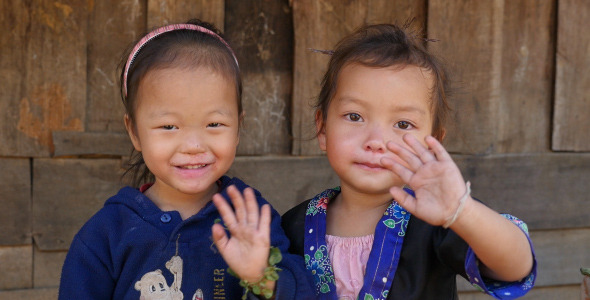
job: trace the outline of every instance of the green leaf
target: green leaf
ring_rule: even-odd
[[[272,298],[273,294],[273,291],[269,289],[264,289],[262,290],[263,296],[267,299],[268,299]]]
[[[325,283],[321,285],[320,290],[321,293],[328,293],[330,290],[329,285]]]
[[[261,290],[260,286],[256,285],[253,285],[252,288],[252,292],[257,295],[260,295],[261,291]]]
[[[239,276],[230,268],[228,268],[227,271],[229,274],[235,277],[239,278]]]
[[[315,259],[319,261],[320,260],[323,258],[323,253],[319,250],[317,250],[314,255]]]
[[[275,247],[271,247],[270,250],[268,262],[270,266],[273,266],[280,262],[282,259],[282,255],[279,249]]]
[[[388,219],[384,221],[383,220],[384,225],[385,225],[389,228],[394,228],[396,223],[395,222],[393,219]]]
[[[373,296],[369,294],[365,294],[364,300],[374,300],[374,297]]]
[[[581,273],[586,276],[590,276],[590,268],[580,268]]]

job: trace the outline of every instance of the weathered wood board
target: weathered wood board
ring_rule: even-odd
[[[19,289],[29,288],[33,287],[32,276],[31,277],[33,266],[33,245],[28,245],[26,246],[11,246],[13,247],[0,246],[0,265],[2,269],[3,276],[0,276],[0,290]]]
[[[119,159],[36,159],[33,163],[33,228],[35,244],[43,251],[52,250],[67,250],[74,235],[87,220],[97,211],[101,208],[106,200],[117,192],[120,187],[121,163]]]
[[[30,12],[24,1],[0,1],[0,26],[5,29],[0,34],[0,73],[0,122],[0,155],[5,156],[14,156],[21,153],[21,156],[25,156],[35,151],[25,151],[30,145],[35,144],[33,140],[17,130],[18,119],[20,106],[19,104],[24,92],[24,83],[26,75],[26,70],[27,28],[30,23]]]
[[[331,50],[339,40],[365,23],[393,22],[397,20],[403,22],[414,17],[416,18],[415,25],[423,27],[425,14],[424,10],[425,6],[424,1],[393,1],[379,0],[350,1],[328,0],[317,1],[313,0],[292,0],[295,38],[294,81],[292,112],[292,130],[294,139],[292,153],[296,155],[317,155],[321,152],[314,137],[315,127],[313,106],[320,90],[321,81],[329,60],[329,56],[311,51],[310,49]]]
[[[580,284],[582,280],[582,276],[579,270],[582,267],[590,265],[590,254],[587,249],[590,244],[590,228],[584,228],[580,229],[559,230],[537,231],[531,231],[531,237],[535,250],[538,265],[535,286],[533,290],[547,287],[558,286],[564,286]],[[457,277],[457,286],[459,291],[475,291],[474,287],[461,277]],[[559,298],[562,299],[572,299],[570,298]]]
[[[30,222],[31,218],[31,211],[30,207],[31,199],[31,186],[30,163],[29,159],[9,158],[0,158],[0,207],[3,207],[0,211],[0,246],[7,245],[26,245],[32,243]]]
[[[589,89],[590,83],[590,54],[588,50],[590,46],[590,37],[584,31],[590,15],[590,2],[581,0],[559,1],[557,40],[555,95],[555,105],[554,112],[552,149],[556,151],[590,151],[590,120],[589,116],[590,110],[590,93]]]
[[[456,120],[455,126],[449,126],[446,144],[450,151],[460,153],[512,153],[549,151],[553,75],[554,47],[555,1],[547,0],[497,1],[434,0],[429,2],[428,25],[428,37],[440,41],[428,44],[430,49],[440,54],[450,67],[451,73],[456,80],[457,91],[451,102]]]
[[[524,296],[517,299],[526,300],[544,300],[567,299],[579,299],[580,293],[580,284],[576,285],[561,286],[545,287],[540,288],[535,287]],[[463,292],[459,294],[459,300],[486,300],[493,299],[487,295],[480,292]]]
[[[88,36],[87,97],[86,126],[85,131],[92,132],[125,132],[123,119],[124,107],[121,100],[119,64],[126,49],[133,46],[133,42],[139,38],[146,30],[146,0],[136,1],[103,0],[91,2],[88,26]]]
[[[287,0],[273,1],[243,0],[226,1],[226,37],[235,52],[239,62],[243,80],[243,107],[245,112],[243,125],[240,135],[240,143],[238,149],[238,155],[287,154],[291,152],[291,140],[289,116],[292,86],[293,36],[292,13]]]
[[[464,179],[472,182],[472,195],[498,211],[512,214],[524,220],[531,229],[554,229],[590,227],[590,218],[588,218],[587,203],[590,187],[587,183],[590,178],[590,154],[524,154],[520,155],[497,155],[484,157],[472,156],[452,156],[462,171]]]
[[[58,288],[42,288],[40,289],[28,289],[18,290],[0,291],[0,300],[12,300],[16,299],[39,300],[54,300],[58,299]]]
[[[209,22],[214,23],[216,27],[223,31],[224,27],[225,0],[194,0],[190,1],[182,0],[147,0],[147,25],[148,29],[160,26],[165,24],[178,23],[184,22],[193,18],[197,18]]]
[[[60,280],[60,276],[63,264],[66,257],[67,251],[40,251],[38,247],[34,247],[33,272],[33,278],[34,288],[43,288],[59,286]]]
[[[28,138],[27,142],[23,141],[12,155],[41,157],[48,156],[54,151],[50,133],[55,130],[72,131],[83,131],[85,122],[86,97],[87,51],[86,45],[87,37],[88,2],[68,0],[58,2],[46,0],[41,0],[30,6],[31,19],[27,33],[26,62],[26,75],[23,83],[24,87],[24,94],[20,101],[18,114],[17,131],[19,135]]]
[[[289,209],[293,207],[297,204],[312,197],[326,189],[339,185],[339,181],[331,169],[327,160],[325,157],[313,157],[267,156],[265,157],[238,157],[228,173],[229,176],[240,178],[246,183],[260,191],[265,199],[281,214],[285,213]]]
[[[74,155],[117,155],[121,156],[130,155],[133,146],[127,133],[123,132],[119,133],[115,132],[111,133],[107,132],[82,132],[60,131],[54,131],[52,135],[55,149],[54,157]]]

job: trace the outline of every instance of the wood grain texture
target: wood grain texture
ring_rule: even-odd
[[[582,280],[582,276],[579,270],[581,267],[590,265],[590,254],[588,254],[588,246],[590,243],[590,228],[583,228],[579,229],[554,230],[542,231],[531,231],[530,235],[532,240],[538,265],[537,272],[537,277],[534,290],[560,286],[580,285]],[[470,285],[462,278],[457,278],[458,290],[463,291],[475,291],[475,288]],[[573,299],[565,297],[560,299]]]
[[[590,227],[590,221],[587,210],[587,199],[590,192],[590,185],[584,183],[590,179],[590,154],[507,154],[482,157],[474,156],[452,156],[462,171],[464,179],[472,182],[472,196],[476,197],[497,211],[513,214],[526,222],[531,229],[553,229]]]
[[[375,0],[352,1],[326,0],[292,0],[295,38],[294,82],[292,112],[293,117],[292,128],[294,139],[292,153],[296,155],[317,155],[321,152],[314,137],[315,127],[313,107],[320,90],[321,81],[329,60],[327,55],[313,52],[309,49],[329,50],[333,49],[337,42],[360,26],[366,23],[394,22],[399,20],[404,21],[413,17],[417,18],[416,25],[423,25],[425,1],[397,1]]]
[[[224,22],[225,0],[193,0],[189,1],[183,0],[147,0],[147,27],[152,28],[161,26],[165,24],[178,23],[182,23],[193,18],[197,18],[215,24],[216,27],[223,31],[224,29]]]
[[[146,30],[146,0],[140,0],[126,1],[113,0],[93,1],[90,12],[90,18],[88,24],[88,66],[87,107],[86,132],[125,132],[123,119],[124,107],[121,100],[120,83],[120,72],[118,67],[126,48],[133,46],[133,42],[139,38]]]
[[[56,276],[61,273],[62,267],[68,251],[42,251],[36,247],[32,250],[34,251],[33,260],[33,276],[34,288],[45,288],[58,287],[60,282],[60,276]]]
[[[42,288],[40,289],[28,289],[16,290],[0,291],[0,300],[12,300],[16,299],[39,300],[58,300],[58,288]]]
[[[435,0],[429,2],[428,25],[428,36],[440,41],[429,45],[430,49],[439,54],[446,60],[456,81],[459,92],[452,99],[451,104],[455,113],[456,123],[449,127],[446,144],[450,151],[461,153],[499,153],[544,152],[549,151],[554,46],[555,2],[550,0],[537,1],[533,0],[511,1],[500,0],[488,1],[475,1],[457,0],[449,1]]]
[[[590,111],[590,77],[589,73],[590,67],[590,54],[588,50],[590,46],[590,37],[585,33],[584,29],[590,16],[590,2],[579,0],[559,1],[557,40],[556,70],[555,91],[555,105],[554,109],[552,149],[556,151],[590,151],[590,119],[587,115]]]
[[[32,243],[30,222],[31,220],[31,211],[30,207],[31,199],[31,185],[30,164],[29,159],[7,158],[0,158],[0,196],[0,226],[0,246],[7,245],[27,245]]]
[[[67,250],[74,235],[87,220],[97,211],[101,208],[106,200],[120,189],[121,161],[116,159],[34,159],[33,178],[34,185],[33,192],[33,222],[34,240],[39,249],[43,251],[54,250]]]
[[[130,155],[131,151],[133,147],[127,132],[120,133],[98,132],[82,132],[60,131],[55,131],[52,136],[55,148],[54,157],[77,155],[116,155],[121,156]]]
[[[526,300],[544,300],[567,299],[579,299],[580,291],[580,285],[569,285],[567,286],[536,287],[535,287],[524,296],[517,299]],[[480,292],[463,292],[459,294],[459,300],[486,300],[493,299],[487,295]]]
[[[13,156],[19,153],[24,156],[30,152],[35,152],[26,150],[29,146],[34,144],[34,140],[28,137],[17,130],[19,111],[19,103],[24,93],[24,81],[26,77],[26,70],[27,28],[30,23],[30,11],[24,1],[0,1],[0,26],[5,29],[0,34],[0,81],[0,127],[0,155],[5,156],[9,155]]]
[[[226,2],[226,38],[234,50],[239,62],[243,80],[243,106],[245,114],[238,150],[239,155],[289,154],[291,149],[291,139],[289,117],[292,87],[293,39],[292,13],[287,0],[273,1],[245,0],[232,0]]]
[[[267,156],[265,157],[238,157],[228,174],[233,177],[238,177],[248,184],[260,191],[265,199],[270,202],[274,209],[282,214],[299,203],[312,197],[326,189],[339,185],[338,179],[333,172],[329,165],[326,157],[311,157]]]
[[[59,1],[41,0],[30,6],[30,21],[28,25],[26,55],[26,76],[24,82],[24,96],[20,99],[17,126],[18,135],[24,137],[18,144],[16,152],[11,155],[42,157],[49,156],[53,151],[53,144],[51,138],[51,132],[55,130],[72,131],[83,131],[85,122],[86,96],[86,65],[87,60],[86,43],[87,35],[88,3],[72,0]]]
[[[19,289],[29,288],[33,287],[32,277],[33,261],[33,245],[18,246],[6,247],[0,246],[0,266],[2,266],[2,270],[3,276],[0,276],[0,290]]]

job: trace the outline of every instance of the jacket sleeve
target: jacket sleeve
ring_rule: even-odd
[[[82,299],[111,299],[114,288],[115,282],[111,276],[106,265],[93,250],[86,245],[77,235],[72,242],[64,263],[60,280],[59,295],[59,300]]]

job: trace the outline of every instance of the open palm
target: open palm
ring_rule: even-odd
[[[387,148],[406,162],[406,166],[387,158],[382,158],[382,164],[396,174],[415,191],[415,197],[407,193],[400,187],[391,187],[390,192],[396,201],[413,215],[432,225],[438,226],[444,224],[447,218],[453,214],[459,205],[458,201],[466,192],[466,187],[459,169],[443,146],[433,136],[426,136],[425,142],[429,149],[419,142],[417,138],[407,133],[403,138],[406,147],[393,142],[387,142]]]

